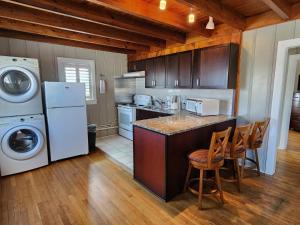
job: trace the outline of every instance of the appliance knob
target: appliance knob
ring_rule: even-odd
[[[20,119],[21,123],[22,122],[26,120],[23,118]]]

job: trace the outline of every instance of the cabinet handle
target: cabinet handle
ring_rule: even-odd
[[[176,80],[176,85],[178,88],[179,84],[179,80]]]
[[[199,84],[199,78],[197,78],[196,81],[196,85],[198,88]]]
[[[153,86],[156,86],[156,82],[157,81],[153,80]]]
[[[177,80],[174,81],[174,85],[176,88],[177,84]]]

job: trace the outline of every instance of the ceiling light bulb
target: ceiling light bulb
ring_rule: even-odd
[[[165,10],[166,9],[167,1],[165,0],[160,0],[160,5],[159,6],[160,10]]]
[[[195,15],[192,13],[191,12],[188,16],[188,22],[190,23],[194,23],[195,21]]]
[[[213,30],[215,27],[213,19],[213,17],[209,16],[209,20],[206,26],[206,29]]]

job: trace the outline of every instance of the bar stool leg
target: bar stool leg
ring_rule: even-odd
[[[199,185],[199,191],[198,202],[198,206],[201,211],[202,209],[202,201],[203,185],[203,179],[204,169],[200,169]]]
[[[220,198],[223,205],[224,203],[223,193],[222,189],[221,182],[220,178],[219,169],[215,169],[216,182],[217,184],[218,190],[220,194]]]
[[[245,155],[242,159],[241,170],[241,178],[244,178],[244,173],[245,163],[246,159],[244,158],[246,157]]]
[[[260,169],[259,160],[258,153],[257,149],[253,150],[255,151],[256,162],[257,170],[257,175],[260,176]]]
[[[188,170],[186,178],[183,192],[186,192],[187,190],[187,188],[189,184],[189,180],[191,172],[192,166],[190,162],[189,165]]]
[[[240,172],[239,168],[238,159],[236,159],[234,160],[235,174],[236,172],[237,187],[237,188],[240,193]]]

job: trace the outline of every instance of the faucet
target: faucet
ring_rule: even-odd
[[[163,106],[165,103],[165,101],[161,98],[156,97],[154,101],[154,102],[158,103],[161,108],[163,108]]]

